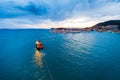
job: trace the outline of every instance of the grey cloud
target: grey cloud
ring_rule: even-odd
[[[108,16],[115,17],[113,16],[118,16],[117,20],[118,19],[120,14],[120,8],[119,10],[120,4],[120,0],[0,0],[0,18],[2,21],[1,25],[2,24],[8,23],[6,24],[7,26],[10,20],[11,24],[13,22],[17,24],[29,24],[46,23],[46,20],[55,21],[61,21],[74,17],[80,17],[78,18],[85,16],[85,17],[89,17],[91,19],[95,19],[97,18],[102,19],[102,17]],[[7,19],[9,20],[6,20]]]

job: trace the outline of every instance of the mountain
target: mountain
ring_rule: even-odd
[[[99,28],[99,29],[103,27],[103,26],[107,28],[107,27],[111,27],[111,28],[116,26],[116,29],[117,27],[119,31],[120,29],[120,20],[111,20],[103,22],[97,24],[94,26],[92,27],[95,28]]]
[[[93,31],[106,32],[119,32],[120,34],[120,20],[110,20],[108,21],[102,22],[95,25],[91,27],[81,28],[52,28],[50,31],[54,33],[77,33],[84,32]]]

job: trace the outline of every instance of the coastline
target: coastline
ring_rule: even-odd
[[[50,32],[55,33],[63,33],[61,34],[70,33],[75,33],[88,32],[92,31],[103,32],[113,32],[120,33],[120,30],[118,29],[104,29],[100,28],[102,29],[97,28],[90,27],[86,28],[56,28],[50,29]]]

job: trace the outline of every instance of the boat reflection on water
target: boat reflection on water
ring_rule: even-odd
[[[47,79],[46,70],[43,63],[44,62],[43,59],[43,53],[42,53],[38,50],[36,50],[33,56],[33,61],[34,65],[33,63],[34,72],[33,77],[34,75],[34,80],[49,80]]]
[[[43,61],[42,63],[43,59],[42,61],[43,53],[39,52],[41,51],[36,50],[34,56],[34,62],[41,68],[43,68]]]

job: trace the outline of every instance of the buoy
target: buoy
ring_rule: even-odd
[[[36,49],[39,50],[43,50],[43,46],[41,42],[38,40],[36,42]]]

